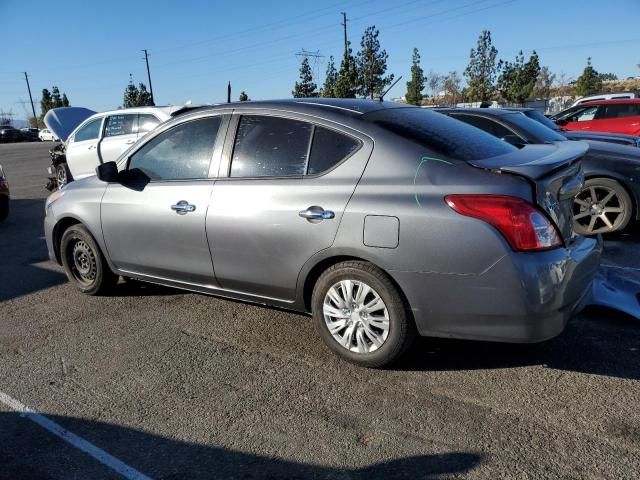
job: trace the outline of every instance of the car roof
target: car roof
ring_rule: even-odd
[[[604,104],[630,104],[628,103],[636,104],[640,103],[640,99],[612,99],[608,100],[591,101],[582,103],[578,106],[592,106]]]
[[[236,108],[251,108],[281,110],[310,114],[316,114],[337,113],[354,117],[358,117],[368,113],[384,109],[410,107],[410,105],[394,102],[364,99],[307,98],[295,98],[293,99],[269,100],[225,103],[212,105],[195,106],[191,107],[187,106],[175,112],[174,115],[179,115],[182,113],[198,111],[213,111],[221,109]]]
[[[486,116],[498,116],[514,114],[523,112],[521,110],[514,108],[513,109],[509,108],[434,108],[435,111],[443,113],[460,113],[465,114],[465,113],[485,115]]]

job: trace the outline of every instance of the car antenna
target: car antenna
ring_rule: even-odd
[[[388,89],[383,92],[379,97],[378,99],[381,103],[383,100],[385,95],[402,79],[402,76],[399,76],[397,80],[390,85]]]

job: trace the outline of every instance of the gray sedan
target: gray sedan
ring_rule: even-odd
[[[358,100],[312,99],[234,104],[184,110],[137,143],[116,161],[99,165],[96,176],[77,181],[50,195],[46,205],[45,231],[50,257],[63,266],[70,281],[86,294],[99,294],[115,287],[118,276],[311,313],[320,335],[332,351],[359,365],[378,368],[397,359],[418,335],[516,342],[538,342],[560,334],[570,316],[587,301],[601,252],[601,240],[577,236],[572,229],[572,198],[583,186],[581,160],[588,148],[579,142],[516,148],[466,124],[432,111],[385,102]]]

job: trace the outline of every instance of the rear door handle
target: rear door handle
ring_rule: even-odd
[[[95,144],[93,145],[88,146],[88,150],[91,150],[96,148],[96,145]]]
[[[176,211],[177,214],[184,215],[187,213],[192,212],[196,210],[196,206],[188,203],[187,201],[182,200],[171,206],[171,209],[175,211]]]
[[[299,216],[308,220],[313,223],[316,223],[323,220],[331,219],[335,218],[335,213],[329,210],[325,210],[319,206],[311,206],[306,209],[299,212]]]

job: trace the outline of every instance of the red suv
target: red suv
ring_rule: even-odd
[[[624,100],[604,100],[585,103],[568,109],[555,117],[556,122],[563,130],[582,130],[598,132],[607,132],[634,135],[640,135],[640,99],[626,99]]]

